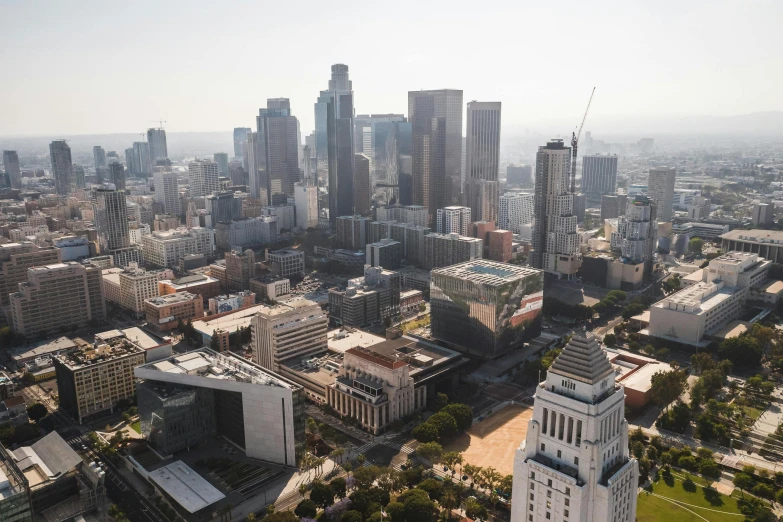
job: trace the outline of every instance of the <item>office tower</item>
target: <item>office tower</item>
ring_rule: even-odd
[[[249,194],[251,198],[262,200],[262,204],[268,204],[268,200],[267,187],[264,179],[263,181],[259,169],[263,167],[259,163],[259,134],[255,132],[248,132],[245,147],[245,159],[246,169],[248,173],[248,184]]]
[[[310,146],[306,145],[302,147],[302,160],[301,169],[304,183],[310,185],[317,186],[317,178],[315,178],[313,171],[313,160],[311,156],[311,151]]]
[[[506,178],[506,186],[532,187],[533,183],[532,170],[532,165],[512,165],[507,165]]]
[[[133,147],[136,164],[138,170],[137,174],[144,176],[152,175],[152,161],[149,144],[146,142],[134,142]]]
[[[212,219],[212,223],[227,222],[242,218],[242,214],[241,199],[234,197],[234,192],[221,192],[205,197],[205,208],[207,212],[211,214]]]
[[[125,182],[125,170],[124,166],[120,163],[113,163],[108,166],[109,175],[109,179],[105,180],[115,185],[116,190],[125,190],[126,185]]]
[[[456,233],[445,234],[431,233],[424,236],[424,256],[423,263],[425,269],[430,270],[440,267],[444,267],[477,259],[482,259],[484,241],[478,238],[463,236]]]
[[[214,161],[218,166],[218,172],[219,176],[224,177],[228,176],[229,172],[229,161],[227,153],[214,153],[213,156]]]
[[[644,280],[648,282],[652,274],[653,262],[653,253],[657,245],[657,233],[658,223],[656,219],[656,208],[652,200],[646,196],[636,196],[633,200],[628,201],[626,210],[623,215],[618,218],[617,230],[612,232],[610,238],[612,249],[619,253],[624,261],[636,264],[644,262],[645,266]]]
[[[378,207],[376,210],[376,216],[378,221],[394,221],[402,223],[409,223],[422,226],[426,226],[428,221],[428,213],[426,207],[418,205],[391,205],[393,206]]]
[[[23,335],[28,339],[57,334],[63,330],[87,326],[91,321],[102,322],[106,314],[101,281],[102,274],[101,268],[72,262],[32,267],[27,270],[27,282],[19,283],[17,290],[9,296],[11,315],[11,326],[16,333]]]
[[[368,157],[363,154],[355,154],[354,158],[355,162],[354,169],[354,213],[358,215],[369,215],[370,211],[370,162]]]
[[[462,204],[462,187],[461,172],[462,150],[462,100],[463,94],[461,90],[433,90],[429,91],[409,91],[408,96],[408,113],[412,128],[412,161],[413,203],[428,207],[431,221],[435,218],[437,209]]]
[[[74,178],[75,188],[81,189],[85,188],[85,175],[84,166],[77,164],[73,164],[73,172]]]
[[[534,195],[530,193],[519,192],[521,193],[507,192],[499,198],[498,217],[497,225],[499,229],[509,230],[516,234],[521,234],[523,226],[532,224],[534,212]]]
[[[616,374],[609,359],[592,334],[586,331],[577,331],[547,372],[546,379],[536,390],[533,414],[529,422],[525,443],[517,449],[514,464],[512,496],[525,501],[512,503],[511,522],[520,522],[552,520],[634,522],[636,518],[639,472],[637,461],[629,454],[629,427],[625,417],[625,394],[622,385],[616,384]]]
[[[229,222],[220,222],[215,225],[215,245],[220,250],[225,251],[235,247],[243,248],[269,244],[278,240],[279,229],[276,217],[261,216],[252,218],[245,218]]]
[[[573,196],[573,214],[576,215],[578,223],[583,223],[585,219],[586,211],[586,195],[581,193],[574,193]]]
[[[226,437],[249,458],[287,466],[297,466],[306,451],[304,392],[302,387],[261,367],[231,353],[223,354],[204,348],[137,367],[134,371],[136,378],[144,381],[137,388],[141,433],[158,454],[171,455],[218,437]],[[190,367],[204,368],[204,372],[186,371]]]
[[[532,239],[531,265],[556,274],[560,277],[573,277],[581,265],[580,241],[577,232],[577,217],[574,213],[574,196],[570,191],[570,174],[571,148],[564,146],[563,139],[550,140],[545,146],[540,146],[536,156],[535,199],[535,221]]]
[[[107,162],[106,153],[104,149],[100,146],[94,146],[93,149],[94,165],[96,169],[100,167],[107,167]]]
[[[388,203],[399,202],[399,177],[401,165],[401,156],[411,156],[411,126],[403,114],[368,114],[355,116],[354,144],[355,153],[361,153],[367,156],[370,162],[370,181],[373,199],[377,198],[381,201]]]
[[[469,224],[473,221],[471,208],[467,207],[451,206],[437,210],[436,229],[437,233],[444,234],[456,233],[465,236],[469,234]]]
[[[108,165],[109,164],[116,162],[120,162],[119,157],[116,151],[108,151],[106,155],[106,159]]]
[[[711,205],[711,200],[700,195],[695,195],[693,198],[692,205],[687,207],[688,213],[688,217],[691,219],[700,220],[709,217]]]
[[[228,175],[232,186],[238,186],[247,185],[248,182],[247,177],[247,173],[242,165],[242,162],[233,160],[228,163]]]
[[[302,229],[315,228],[318,224],[318,187],[312,186],[301,183],[296,183],[294,190],[294,194],[296,218],[296,226]]]
[[[165,214],[180,215],[180,201],[177,174],[174,172],[156,172],[153,174],[154,188],[155,186],[154,196],[155,202],[160,203]]]
[[[194,160],[188,165],[189,175],[190,197],[193,198],[204,197],[215,193],[219,191],[218,169],[217,164],[209,160]]]
[[[354,215],[354,113],[352,84],[348,79],[348,66],[336,63],[332,68],[332,78],[329,82],[329,90],[321,91],[315,106],[316,156],[318,163],[319,178],[325,173],[328,181],[329,220],[334,227],[337,217]]]
[[[115,338],[106,343],[96,342],[95,346],[89,345],[52,357],[58,383],[59,408],[80,424],[87,418],[102,412],[111,412],[119,401],[132,401],[136,391],[134,368],[145,363],[145,349],[136,345],[126,338]]]
[[[372,220],[369,218],[357,216],[342,216],[336,219],[336,234],[338,243],[342,248],[357,251],[365,249],[367,243],[370,238],[370,224]]]
[[[254,185],[252,181],[253,171],[251,175],[251,196],[262,199],[262,203],[269,204],[273,195],[278,194],[293,195],[293,187],[300,179],[299,158],[300,150],[298,121],[291,113],[289,100],[285,98],[267,99],[267,107],[260,109],[257,119],[257,140],[255,155],[257,181]],[[266,189],[267,198],[266,202],[261,197],[261,189]]]
[[[50,154],[56,194],[61,195],[69,195],[73,181],[71,150],[65,140],[57,140],[50,143]]]
[[[659,167],[649,169],[648,186],[647,195],[652,199],[656,206],[658,219],[661,222],[671,222],[673,207],[673,197],[676,174],[676,169],[667,167]]]
[[[6,174],[9,178],[11,188],[22,188],[20,166],[17,152],[14,150],[3,150],[3,164]]]
[[[763,203],[758,203],[753,206],[752,221],[752,227],[770,227],[774,225],[774,212],[775,208],[773,204]]]
[[[601,202],[600,225],[603,226],[605,219],[617,218],[622,215],[624,215],[626,209],[628,196],[625,194],[604,194],[601,198]]]
[[[249,128],[234,128],[233,134],[234,150],[234,157],[242,160],[245,156],[245,152],[247,144],[247,135],[253,130]]]
[[[226,253],[225,257],[227,288],[229,292],[248,289],[250,280],[255,276],[255,255],[253,250],[248,249],[244,251],[233,250]]]
[[[102,188],[94,188],[91,192],[91,200],[93,209],[95,226],[101,254],[109,254],[111,251],[130,247],[130,243],[128,223],[128,217],[125,190],[110,190]]]
[[[53,247],[42,248],[31,242],[22,242],[20,243],[12,243],[0,244],[0,305],[4,311],[8,312],[7,308],[9,304],[9,294],[17,290],[18,284],[27,280],[27,271],[30,267],[61,263],[61,250]]]
[[[460,350],[483,359],[494,359],[540,334],[544,276],[541,270],[479,259],[433,270],[431,274],[431,307],[432,335],[437,339],[458,345]]]
[[[327,336],[328,316],[317,303],[304,299],[298,299],[273,307],[264,307],[251,319],[252,351],[252,361],[268,370],[279,372],[279,364],[287,360],[325,352],[327,348]]]
[[[290,249],[282,249],[268,252],[267,251],[266,260],[270,267],[273,274],[284,278],[295,277],[303,277],[305,272],[305,256],[303,251]]]
[[[501,102],[482,102],[472,101],[467,104],[466,151],[465,186],[466,205],[471,208],[473,220],[490,221],[497,222],[498,217],[499,177],[499,156],[501,117]]]
[[[138,164],[138,159],[133,148],[125,148],[125,157],[127,169],[130,174],[134,175],[139,172],[140,168]]]
[[[150,159],[153,164],[160,159],[168,159],[166,132],[163,128],[149,128],[147,132],[147,139]]]
[[[373,267],[380,267],[390,270],[395,270],[400,268],[402,256],[402,245],[400,242],[387,238],[374,243],[368,243],[366,246],[366,265]]]
[[[582,176],[582,185],[581,192],[587,194],[594,195],[615,194],[617,186],[617,175],[618,157],[615,155],[583,155]]]

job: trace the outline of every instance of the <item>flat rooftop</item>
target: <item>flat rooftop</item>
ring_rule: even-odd
[[[136,354],[144,354],[145,350],[124,339],[113,340],[108,344],[99,344],[96,348],[92,345],[60,355],[56,356],[61,363],[73,370],[87,367],[95,364],[99,364]]]
[[[734,320],[710,334],[711,337],[722,339],[728,339],[737,337],[751,330],[752,324],[748,322],[739,320]]]
[[[721,239],[736,240],[773,244],[783,244],[783,231],[779,231],[756,229],[751,230],[733,230],[725,233],[719,236]]]
[[[29,359],[51,354],[55,352],[66,350],[72,350],[77,348],[76,342],[67,337],[61,337],[57,339],[38,344],[32,347],[26,347],[20,348],[11,352],[12,358],[17,361]]]
[[[780,294],[783,290],[783,281],[777,280],[771,280],[757,287],[757,290],[763,292],[773,294]]]
[[[185,463],[181,461],[177,461],[149,473],[149,478],[185,509],[190,513],[194,513],[211,505],[225,498],[225,495],[203,478]]]
[[[283,378],[247,360],[230,353],[222,354],[206,348],[202,348],[187,353],[173,355],[167,358],[139,366],[136,370],[148,370],[171,374],[180,374],[195,375],[209,379],[226,380],[251,384],[258,384],[296,390],[298,386]],[[145,372],[145,378],[156,379]]]
[[[719,287],[713,283],[699,282],[679,291],[651,306],[655,308],[670,309],[683,313],[687,313],[695,315],[699,315],[704,313],[733,297],[740,290],[729,287]]]
[[[166,283],[176,288],[185,288],[212,283],[218,283],[220,282],[216,279],[206,275],[197,274],[195,275],[190,275],[171,280],[161,281],[162,283]]]
[[[164,306],[188,301],[192,301],[197,299],[201,300],[201,296],[187,292],[179,292],[156,297],[154,297],[144,301],[155,306]]]
[[[337,329],[327,332],[327,342],[329,351],[343,353],[347,350],[359,346],[368,347],[385,341],[385,338],[360,330]]]
[[[541,270],[532,268],[487,260],[479,259],[432,270],[432,274],[445,275],[452,277],[469,280],[477,284],[481,284],[493,286],[498,286],[503,284],[530,276],[544,274]]]

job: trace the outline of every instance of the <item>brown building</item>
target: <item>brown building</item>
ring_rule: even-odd
[[[221,288],[218,280],[208,276],[199,274],[182,277],[177,279],[158,281],[159,294],[162,296],[184,292],[200,295],[204,304],[211,298],[221,294]]]
[[[187,292],[178,292],[146,300],[144,306],[147,323],[161,331],[170,331],[176,327],[180,318],[184,323],[189,319],[201,319],[204,315],[203,301],[197,295]]]
[[[23,242],[21,243],[9,243],[0,245],[0,304],[4,310],[9,306],[9,294],[16,291],[19,283],[27,281],[27,269],[34,266],[42,266],[61,262],[60,250],[56,248],[41,248],[31,242]]]
[[[155,215],[154,224],[154,231],[160,231],[162,232],[176,229],[181,226],[180,217],[168,214],[159,214]]]
[[[490,232],[489,233],[489,259],[494,261],[503,262],[508,262],[512,257],[512,243],[513,235],[511,231],[505,230],[495,230]]]
[[[250,279],[254,278],[255,266],[255,255],[253,250],[248,249],[243,252],[234,250],[226,253],[225,258],[225,270],[227,290],[231,292],[236,291],[249,289],[250,285]]]

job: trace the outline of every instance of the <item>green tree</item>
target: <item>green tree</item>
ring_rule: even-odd
[[[303,499],[297,506],[294,511],[297,516],[301,518],[315,518],[317,513],[317,509],[316,505],[312,500],[308,499]]]
[[[606,334],[603,339],[603,343],[608,347],[614,347],[616,344],[616,338],[615,334]]]
[[[426,492],[431,500],[439,500],[441,495],[443,491],[443,486],[441,481],[435,479],[429,478],[431,479],[426,479],[417,485],[417,489],[418,488]]]
[[[684,374],[675,370],[670,371],[660,371],[655,373],[651,379],[651,395],[653,402],[660,406],[667,406],[678,397],[681,395],[684,389]]]
[[[415,439],[422,443],[432,442],[437,440],[439,435],[438,428],[434,424],[429,422],[425,422],[413,429],[412,434]]]
[[[691,239],[690,239],[688,248],[690,253],[695,254],[701,254],[703,249],[704,241],[700,238],[696,237]]]
[[[313,501],[315,505],[321,508],[325,508],[332,505],[334,502],[335,493],[330,486],[319,481],[314,483],[310,495],[310,500]]]
[[[340,499],[345,498],[347,490],[346,480],[342,477],[337,477],[331,481],[330,486],[335,497]]]
[[[431,416],[426,422],[432,424],[438,429],[438,440],[448,440],[457,434],[457,427],[456,420],[449,414],[441,411]]]
[[[473,422],[473,411],[471,407],[465,404],[457,403],[451,403],[444,407],[441,411],[450,415],[455,419],[458,431],[464,431],[471,427]]]
[[[363,517],[362,513],[356,510],[348,510],[341,516],[340,522],[363,522]]]
[[[419,445],[416,450],[417,454],[434,464],[438,462],[443,452],[442,446],[436,442],[427,442]]]
[[[299,522],[299,518],[291,511],[285,511],[275,512],[273,503],[267,507],[267,515],[261,520],[264,522]],[[270,513],[270,508],[271,506],[272,512]]]
[[[48,414],[48,411],[44,405],[40,403],[36,403],[27,408],[28,417],[33,421],[37,422]]]
[[[747,335],[724,340],[719,346],[718,353],[720,358],[729,360],[734,366],[745,367],[759,367],[764,353],[760,344],[754,337]]]
[[[26,372],[21,376],[22,383],[26,385],[26,386],[30,386],[36,383],[35,376],[30,372]]]
[[[622,314],[623,319],[628,320],[632,317],[640,314],[645,311],[647,307],[643,304],[639,303],[632,303],[627,306],[623,309]]]
[[[751,475],[749,475],[746,473],[741,472],[735,474],[733,480],[734,486],[740,489],[744,499],[744,492],[747,490],[751,490],[754,484],[754,480]]]
[[[691,358],[691,364],[696,374],[700,374],[704,371],[714,368],[717,365],[711,355],[705,352],[700,352],[695,354]]]
[[[406,522],[431,522],[432,517],[435,510],[435,505],[424,491],[418,490],[422,495],[416,494],[407,496],[403,501],[405,517]],[[414,489],[405,493],[413,493],[417,491]]]
[[[399,502],[392,502],[387,505],[385,511],[392,522],[405,522],[405,509],[403,504]]]
[[[721,475],[721,471],[719,466],[714,460],[710,459],[702,459],[698,466],[699,473],[708,478],[713,480],[718,479]]]
[[[448,396],[444,393],[437,393],[435,401],[435,411],[438,412],[445,408],[449,401]]]
[[[464,505],[466,516],[471,519],[481,521],[486,520],[488,515],[486,508],[479,503],[475,498],[469,498],[465,500]]]
[[[216,330],[213,330],[210,342],[210,349],[216,352],[220,352],[220,346],[217,333]]]

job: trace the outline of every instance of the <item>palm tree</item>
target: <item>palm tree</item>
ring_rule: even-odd
[[[456,502],[456,497],[452,489],[448,489],[441,495],[440,502],[443,507],[445,511],[445,519],[450,518],[454,506]]]
[[[307,484],[303,482],[298,487],[298,491],[302,498],[303,500],[308,490]]]
[[[366,460],[366,458],[364,454],[359,454],[356,459],[359,464],[359,465],[363,465]]]

